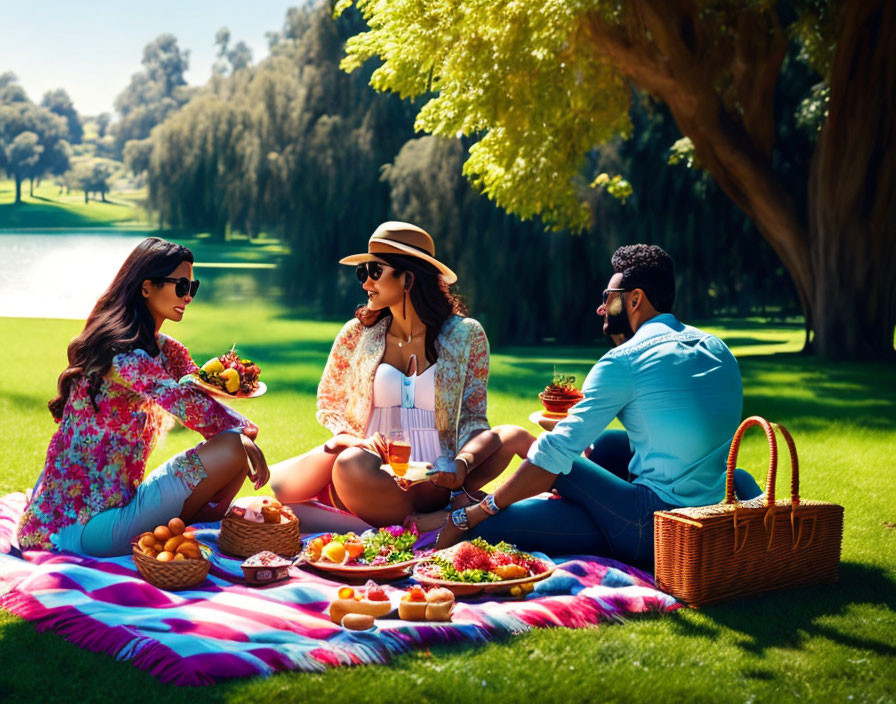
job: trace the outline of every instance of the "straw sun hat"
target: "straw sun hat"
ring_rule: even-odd
[[[457,276],[453,271],[434,257],[434,244],[431,236],[424,230],[412,224],[396,221],[389,221],[380,225],[371,236],[369,240],[367,253],[351,255],[340,260],[339,264],[354,265],[376,260],[378,254],[401,254],[413,256],[428,262],[438,269],[448,284],[454,284],[457,280]]]

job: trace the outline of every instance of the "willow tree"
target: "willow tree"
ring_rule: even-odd
[[[463,171],[484,194],[506,209],[526,218],[538,215],[555,228],[585,229],[592,217],[582,191],[587,187],[582,170],[589,152],[616,135],[630,135],[629,104],[634,90],[644,90],[665,104],[692,147],[694,161],[710,172],[726,195],[751,218],[791,274],[805,316],[807,348],[833,358],[880,358],[892,356],[896,305],[894,239],[896,138],[896,53],[891,49],[896,30],[896,3],[880,0],[774,2],[761,0],[339,0],[336,12],[356,4],[370,28],[348,40],[343,67],[351,71],[375,56],[381,61],[371,78],[371,86],[407,97],[429,96],[416,118],[416,129],[440,135],[477,135]],[[827,118],[817,141],[808,200],[796,203],[774,168],[775,91],[790,37],[797,38],[828,84]]]

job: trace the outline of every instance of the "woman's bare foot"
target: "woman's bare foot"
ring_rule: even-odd
[[[420,533],[428,532],[442,528],[449,519],[451,511],[473,505],[486,496],[485,492],[479,490],[469,493],[465,492],[453,496],[450,502],[450,508],[429,513],[412,513],[404,521],[405,526],[415,525]]]

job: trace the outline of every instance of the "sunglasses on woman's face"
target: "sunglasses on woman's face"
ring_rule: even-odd
[[[358,265],[356,269],[356,275],[360,283],[365,283],[368,277],[373,281],[377,281],[380,279],[386,268],[394,268],[376,261],[370,261]]]
[[[175,284],[175,293],[177,297],[182,298],[189,292],[190,297],[195,297],[200,284],[199,280],[191,280],[184,277],[179,278],[163,277],[158,280],[167,283],[171,283]]]

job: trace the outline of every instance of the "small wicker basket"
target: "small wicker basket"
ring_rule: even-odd
[[[292,558],[301,551],[301,543],[298,518],[291,516],[288,521],[277,524],[269,523],[256,523],[231,514],[223,518],[218,543],[221,550],[230,555],[246,558],[262,551],[273,552],[285,558]]]
[[[170,591],[186,589],[196,586],[205,580],[210,567],[209,560],[202,558],[163,562],[142,553],[138,547],[134,546],[133,553],[133,560],[138,571],[145,580],[154,586]]]

